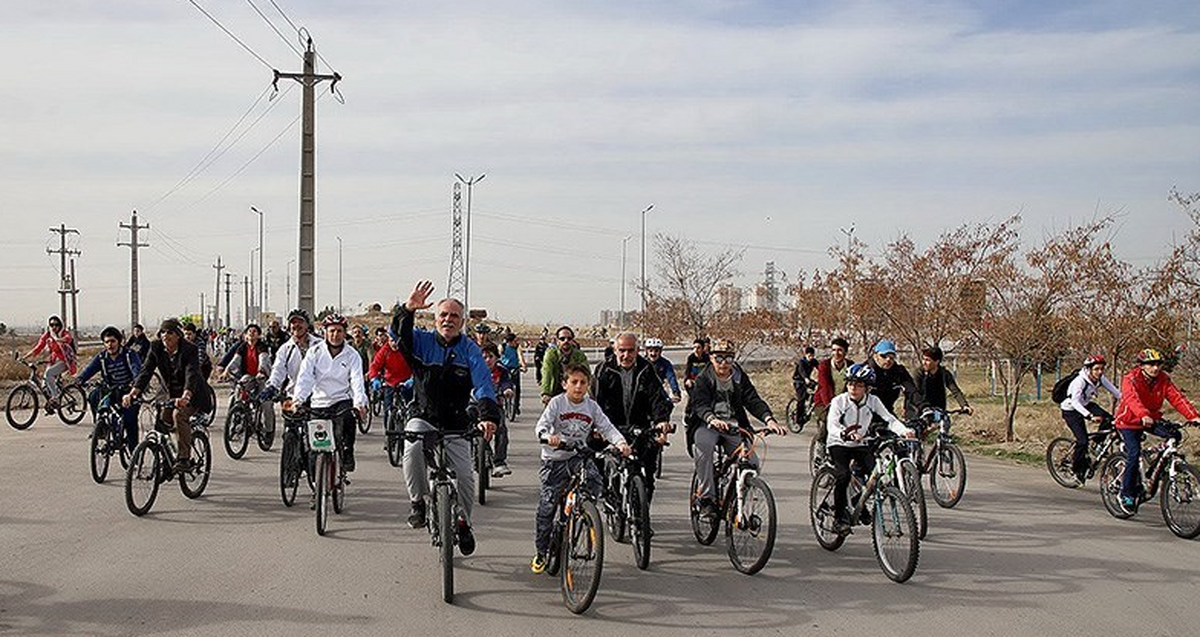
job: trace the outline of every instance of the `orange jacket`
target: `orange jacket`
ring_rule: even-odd
[[[1174,384],[1167,373],[1162,371],[1152,380],[1144,375],[1139,367],[1135,367],[1123,377],[1121,385],[1121,399],[1117,407],[1115,418],[1115,426],[1120,429],[1145,429],[1141,419],[1146,416],[1155,420],[1162,419],[1162,406],[1165,399],[1188,421],[1200,419],[1200,414]]]

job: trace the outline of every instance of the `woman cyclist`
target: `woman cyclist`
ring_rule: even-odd
[[[1062,417],[1076,439],[1072,461],[1072,468],[1081,483],[1086,479],[1088,440],[1086,422],[1091,421],[1098,423],[1111,422],[1112,416],[1094,401],[1100,388],[1104,388],[1120,402],[1122,394],[1104,375],[1106,360],[1102,355],[1093,355],[1086,358],[1076,377],[1069,384],[1067,397],[1060,405]]]

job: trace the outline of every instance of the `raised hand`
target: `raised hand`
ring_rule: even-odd
[[[406,308],[413,312],[431,307],[432,303],[428,300],[434,288],[432,281],[424,280],[417,283],[405,304]]]

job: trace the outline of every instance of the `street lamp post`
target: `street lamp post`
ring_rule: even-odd
[[[651,204],[641,211],[641,307],[641,311],[645,313],[646,297],[646,275],[645,271],[646,261],[646,214],[652,210],[655,205]]]
[[[285,277],[285,290],[286,304],[285,311],[290,312],[292,308],[291,306],[290,287],[291,283],[290,276],[292,266],[296,261],[296,259],[292,259],[287,262]]]
[[[626,305],[625,301],[626,295],[626,264],[627,242],[633,237],[630,235],[622,239],[621,277],[620,308],[620,317],[619,324],[623,329],[626,324]]]
[[[343,243],[341,236],[337,236],[338,248],[338,313],[341,314],[343,310],[343,288],[342,265]]]
[[[471,232],[471,217],[473,185],[480,182],[485,178],[486,174],[481,174],[477,177],[469,179],[464,178],[461,174],[455,173],[456,178],[462,183],[466,185],[468,191],[466,216],[465,225],[464,268],[464,289],[462,301],[469,315],[470,306],[469,301],[469,287]],[[465,316],[462,318],[466,319],[469,317]]]
[[[250,206],[250,210],[259,216],[259,275],[259,312],[261,321],[261,315],[265,308],[263,256],[264,232],[264,214],[254,206]]]

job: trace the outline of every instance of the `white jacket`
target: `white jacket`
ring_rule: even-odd
[[[308,349],[302,349],[293,338],[289,338],[277,351],[270,376],[267,385],[278,390],[293,389],[303,360],[315,344],[322,342],[322,338],[310,333],[308,337]]]
[[[889,412],[877,396],[868,393],[860,403],[855,403],[846,392],[833,397],[829,409],[827,423],[827,446],[860,447],[864,446],[865,442],[848,439],[851,433],[866,436],[874,415],[888,422],[889,429],[898,435],[905,435],[911,430]]]
[[[1105,376],[1101,376],[1099,383],[1092,383],[1085,368],[1077,372],[1076,378],[1068,385],[1068,397],[1059,406],[1064,412],[1073,410],[1088,418],[1092,416],[1091,412],[1087,409],[1087,405],[1094,401],[1100,387],[1104,388],[1119,401],[1122,393]]]
[[[327,341],[321,341],[310,348],[300,367],[293,393],[293,401],[302,402],[312,396],[311,406],[315,408],[325,408],[344,400],[352,400],[355,407],[363,407],[369,403],[364,387],[361,355],[349,343],[345,343],[336,357],[331,355]]]

